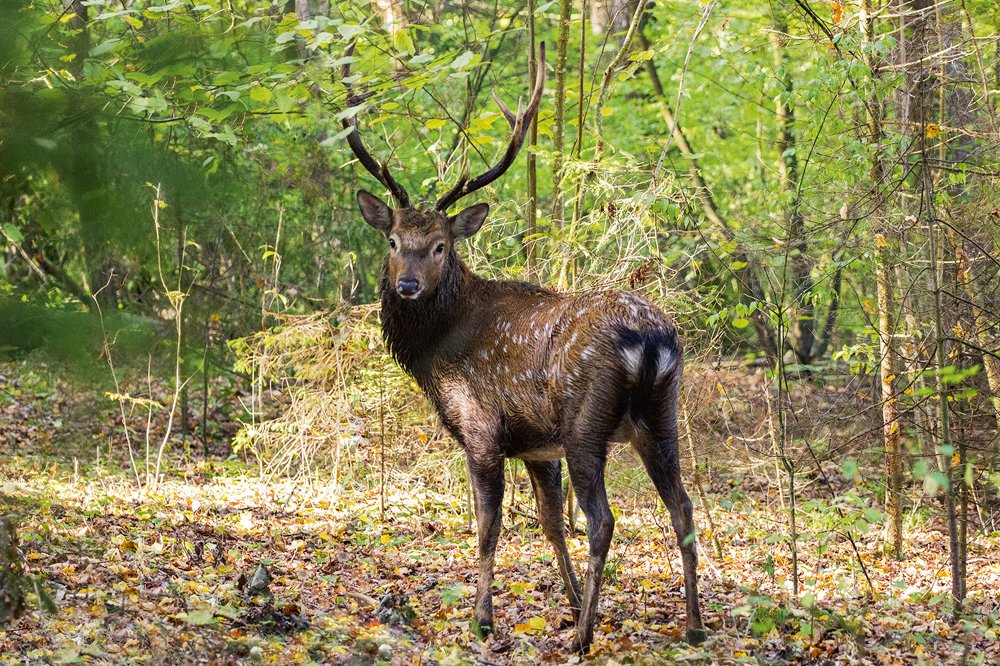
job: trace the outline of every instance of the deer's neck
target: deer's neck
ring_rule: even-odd
[[[461,306],[464,294],[476,277],[452,251],[449,256],[441,281],[434,293],[417,300],[402,299],[388,279],[387,265],[383,266],[380,284],[382,330],[384,340],[390,352],[403,368],[422,384],[429,379],[429,373],[440,343],[461,319]]]

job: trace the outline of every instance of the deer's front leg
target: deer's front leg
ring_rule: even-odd
[[[478,534],[479,573],[477,581],[477,590],[472,625],[472,631],[482,638],[493,629],[492,587],[494,572],[495,556],[501,525],[501,507],[504,489],[503,459],[498,455],[486,455],[470,446],[467,456],[474,497]]]

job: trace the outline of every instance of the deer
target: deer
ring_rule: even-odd
[[[395,208],[365,189],[356,193],[363,221],[382,234],[388,245],[379,280],[382,334],[386,348],[430,400],[445,427],[464,450],[473,491],[479,566],[471,629],[482,638],[494,629],[492,590],[507,458],[522,460],[534,491],[540,527],[553,548],[576,628],[572,648],[582,654],[590,650],[598,611],[598,598],[615,523],[608,500],[604,477],[610,442],[629,441],[637,453],[669,513],[682,556],[686,607],[686,640],[696,645],[707,638],[699,605],[693,507],[681,481],[677,419],[683,360],[679,334],[671,319],[646,298],[619,290],[566,295],[530,283],[484,279],[471,271],[456,251],[456,244],[480,231],[489,213],[489,204],[480,202],[451,215],[448,211],[457,201],[499,179],[515,161],[542,100],[545,81],[545,48],[542,42],[529,104],[513,113],[494,91],[493,97],[510,127],[510,140],[499,161],[473,179],[467,172],[432,205],[412,205],[406,189],[364,148],[355,114],[343,120],[349,146],[360,163],[393,196]],[[567,547],[562,510],[562,458],[587,523],[589,559],[582,590]],[[364,102],[349,85],[350,58],[343,68],[348,107]]]

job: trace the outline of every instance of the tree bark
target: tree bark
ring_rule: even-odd
[[[809,364],[813,359],[813,349],[815,342],[815,315],[812,297],[811,263],[807,254],[808,250],[799,187],[799,169],[795,128],[794,86],[790,71],[786,68],[784,51],[788,27],[785,18],[778,12],[780,8],[775,10],[773,30],[771,34],[775,71],[784,92],[776,97],[776,111],[777,147],[780,156],[779,171],[781,190],[783,194],[782,209],[783,224],[787,235],[788,259],[790,266],[793,303],[790,336],[791,348],[798,363]]]
[[[881,356],[879,369],[882,410],[882,424],[886,485],[885,499],[886,529],[884,548],[891,557],[898,560],[902,558],[902,491],[901,446],[896,379],[897,360],[894,339],[895,332],[893,295],[894,287],[889,246],[889,231],[882,189],[887,172],[881,145],[884,135],[884,120],[885,106],[876,95],[866,102],[866,135],[871,160],[870,169],[871,186],[875,200],[872,211],[872,219],[878,318],[877,328]],[[874,54],[875,23],[870,0],[860,0],[859,23],[868,74],[875,85],[881,78],[881,64]]]
[[[537,170],[536,157],[534,150],[537,144],[537,113],[531,123],[526,161],[527,168],[528,205],[526,218],[527,222],[526,237],[523,243],[525,252],[527,276],[529,281],[536,281],[538,277],[538,259],[537,246],[538,238],[537,211],[538,207],[537,192]],[[528,37],[530,49],[529,60],[529,81],[535,81],[538,65],[536,51],[535,16],[535,0],[528,0]]]
[[[554,155],[552,180],[553,184],[551,217],[553,225],[558,228],[562,226],[564,215],[563,172],[565,159],[564,152],[564,138],[566,119],[567,63],[570,21],[572,8],[571,0],[560,0],[560,15],[557,42],[557,56],[555,70],[555,94],[553,130],[553,147]]]

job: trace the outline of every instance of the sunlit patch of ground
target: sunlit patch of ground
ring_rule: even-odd
[[[453,663],[562,663],[578,659],[568,651],[572,627],[549,547],[532,522],[530,499],[521,489],[515,511],[507,511],[497,566],[495,635],[481,643],[469,630],[476,567],[474,534],[468,529],[464,498],[413,489],[388,491],[383,517],[378,490],[343,489],[329,483],[280,481],[267,484],[218,464],[193,465],[173,472],[157,490],[141,495],[126,475],[97,468],[79,469],[47,459],[10,456],[0,471],[2,510],[20,515],[20,535],[29,573],[43,575],[60,611],[53,617],[36,610],[0,631],[0,663]],[[705,619],[712,633],[708,643],[696,649],[682,642],[684,601],[679,554],[665,528],[669,521],[647,492],[619,491],[613,502],[620,511],[591,659],[598,663],[827,663],[832,664],[903,663],[1000,663],[995,631],[1000,570],[998,537],[976,537],[969,563],[970,619],[958,627],[949,621],[946,537],[932,528],[910,528],[906,561],[896,563],[879,558],[875,528],[859,536],[858,549],[875,592],[872,596],[851,545],[839,536],[804,541],[799,554],[803,587],[799,602],[789,603],[789,552],[773,499],[748,497],[713,511],[722,557],[713,552],[710,535],[702,533],[701,582]],[[581,568],[586,560],[586,536],[572,538],[571,549]],[[247,590],[260,566],[273,577],[263,590]],[[803,525],[822,520],[821,512],[804,518]],[[379,603],[388,592],[396,601]]]

